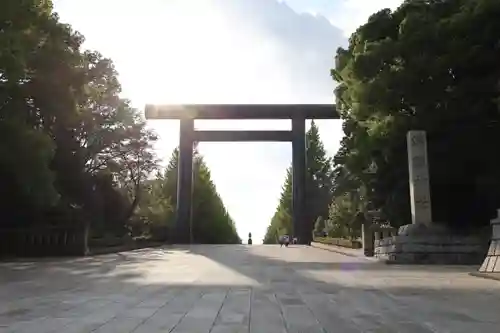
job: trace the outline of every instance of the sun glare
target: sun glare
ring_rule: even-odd
[[[123,88],[122,96],[130,99],[135,107],[142,109],[147,104],[257,104],[327,102],[310,86],[306,85],[304,90],[293,71],[300,68],[290,67],[290,48],[278,37],[263,30],[258,25],[242,24],[237,16],[230,13],[218,1],[198,1],[195,7],[186,0],[148,0],[148,6],[134,6],[124,3],[120,10],[121,14],[113,17],[112,22],[104,12],[95,14],[84,8],[77,10],[81,15],[74,15],[75,27],[82,30],[88,38],[87,48],[99,50],[105,55],[112,57],[118,71]],[[276,205],[287,168],[291,161],[291,145],[284,143],[204,143],[199,146],[199,150],[205,157],[219,192],[236,223],[239,233],[244,238],[248,232],[253,232],[255,244],[260,242]],[[168,162],[172,152],[178,144],[179,134],[179,122],[175,120],[153,120],[147,124],[159,134],[160,140],[154,145],[164,167]],[[198,129],[260,130],[291,129],[290,121],[261,121],[257,120],[239,121],[196,121]],[[89,26],[80,17],[95,17],[100,25],[109,24],[116,29],[112,39],[104,38],[98,24]],[[328,128],[321,132],[330,135],[334,132]],[[324,136],[325,143],[331,139]],[[110,12],[110,7],[102,10]],[[117,1],[112,1],[116,7]]]

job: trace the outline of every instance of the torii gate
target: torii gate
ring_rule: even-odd
[[[304,221],[305,214],[306,158],[305,119],[338,119],[339,117],[334,104],[220,104],[191,104],[187,105],[146,105],[145,112],[146,119],[180,119],[179,157],[177,197],[177,209],[175,231],[175,243],[185,244],[190,242],[190,232],[189,228],[191,216],[192,194],[193,148],[194,142],[209,141],[229,142],[238,141],[271,141],[292,142],[292,190],[293,211],[292,215],[294,234],[298,239],[298,244],[310,244],[311,234],[307,227],[307,221]],[[214,119],[218,120],[231,119],[292,119],[292,131],[273,130],[269,131],[218,131],[194,130],[194,123],[195,119]]]

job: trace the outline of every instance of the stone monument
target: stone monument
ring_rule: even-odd
[[[409,168],[409,180],[410,196],[412,220],[413,224],[417,224],[421,223],[427,226],[432,225],[432,217],[430,196],[429,173],[428,169],[427,148],[426,135],[424,131],[408,131],[407,136],[408,162]]]
[[[429,168],[427,152],[427,140],[425,131],[408,131],[407,136],[408,166],[409,174],[409,189],[412,224],[401,227],[398,233],[405,235],[414,234],[445,233],[444,228],[437,226],[433,223],[432,214],[431,197],[429,173]]]
[[[425,131],[408,131],[407,137],[409,176],[409,193],[410,199],[412,224],[401,226],[396,236],[387,237],[375,241],[375,256],[393,263],[459,264],[479,264],[484,257],[485,245],[480,237],[454,235],[443,226],[434,224],[432,217],[429,171],[427,152],[427,143]]]

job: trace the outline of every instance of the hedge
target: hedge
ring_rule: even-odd
[[[362,248],[362,244],[360,241],[356,240],[352,240],[339,238],[321,237],[314,237],[315,242],[324,244],[333,245],[349,248],[355,249],[359,249]]]

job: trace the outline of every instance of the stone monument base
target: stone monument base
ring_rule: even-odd
[[[438,226],[429,227],[424,225],[415,224],[411,224],[400,227],[396,236],[389,237],[376,241],[375,246],[375,257],[384,260],[388,263],[399,264],[447,264],[466,265],[481,264],[488,250],[488,242],[478,236],[463,236],[450,234],[444,227]]]
[[[479,272],[484,273],[495,273],[500,274],[500,239],[491,239],[490,246],[486,256],[480,268],[479,267]]]
[[[480,273],[491,274],[495,274],[498,278],[500,275],[500,208],[497,211],[497,218],[490,221],[492,230],[491,231],[491,239],[489,249],[485,258],[479,270]]]

